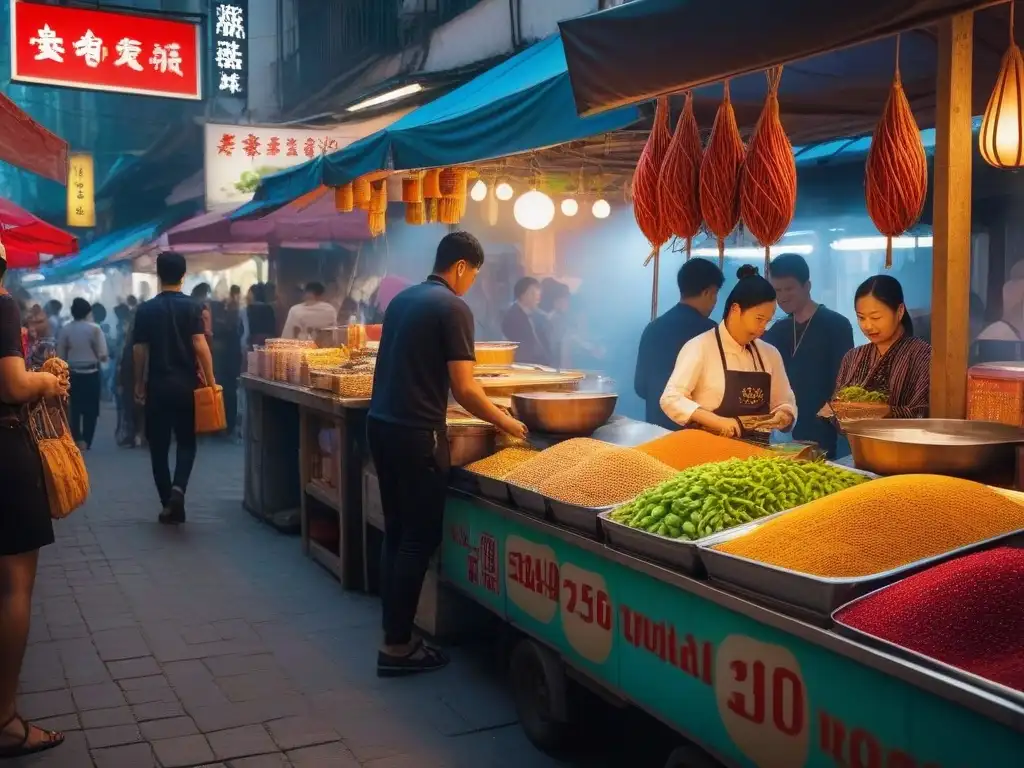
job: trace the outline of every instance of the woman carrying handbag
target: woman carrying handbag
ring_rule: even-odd
[[[7,265],[5,251],[0,243],[0,457],[0,488],[4,498],[0,508],[0,760],[16,758],[50,749],[63,743],[64,735],[30,725],[16,712],[15,697],[29,630],[32,594],[40,548],[54,542],[54,537],[43,467],[26,419],[26,406],[43,398],[64,397],[69,383],[47,372],[30,372],[26,368],[22,347],[20,313],[16,300],[1,287]]]

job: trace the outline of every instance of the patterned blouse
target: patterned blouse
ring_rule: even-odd
[[[836,390],[851,386],[860,386],[870,390],[885,392],[888,396],[892,418],[927,418],[929,410],[931,348],[928,343],[918,337],[904,336],[892,345],[880,359],[875,345],[867,344],[850,350],[843,358],[837,377]]]

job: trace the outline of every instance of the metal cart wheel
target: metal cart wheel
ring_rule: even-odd
[[[689,744],[677,748],[671,753],[665,764],[665,768],[723,768],[722,764],[695,745]]]
[[[571,739],[572,729],[568,716],[567,695],[567,682],[563,665],[559,657],[546,648],[530,639],[524,638],[518,642],[511,654],[509,669],[514,700],[518,717],[527,737],[536,747],[546,752],[561,752]]]

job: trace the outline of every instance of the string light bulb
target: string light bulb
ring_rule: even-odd
[[[979,149],[984,161],[997,168],[1010,169],[1024,167],[1024,57],[1014,38],[1015,17],[1014,12],[1015,3],[1010,2],[1010,44],[1003,56],[999,73],[985,111],[979,135]]]
[[[595,218],[604,219],[610,215],[611,209],[610,204],[604,199],[602,198],[595,201],[592,207],[592,213]]]
[[[482,180],[478,179],[472,187],[470,191],[470,197],[477,202],[482,202],[487,196],[488,189],[486,183]]]
[[[562,214],[568,217],[572,217],[576,215],[579,209],[578,202],[573,198],[566,198],[561,201],[560,207]]]
[[[523,194],[516,200],[513,211],[516,222],[525,229],[535,231],[545,229],[552,221],[555,214],[555,205],[549,196],[539,190],[533,189]]]
[[[495,192],[497,198],[502,201],[508,201],[514,196],[514,188],[506,181],[502,181],[497,184]]]

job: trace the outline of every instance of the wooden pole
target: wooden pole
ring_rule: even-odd
[[[969,307],[971,252],[971,174],[973,147],[971,98],[972,86],[973,13],[968,12],[953,17],[939,25],[935,154],[934,158],[933,261],[931,340],[932,346],[930,409],[932,418],[964,418],[966,414],[966,378],[969,337]]]

